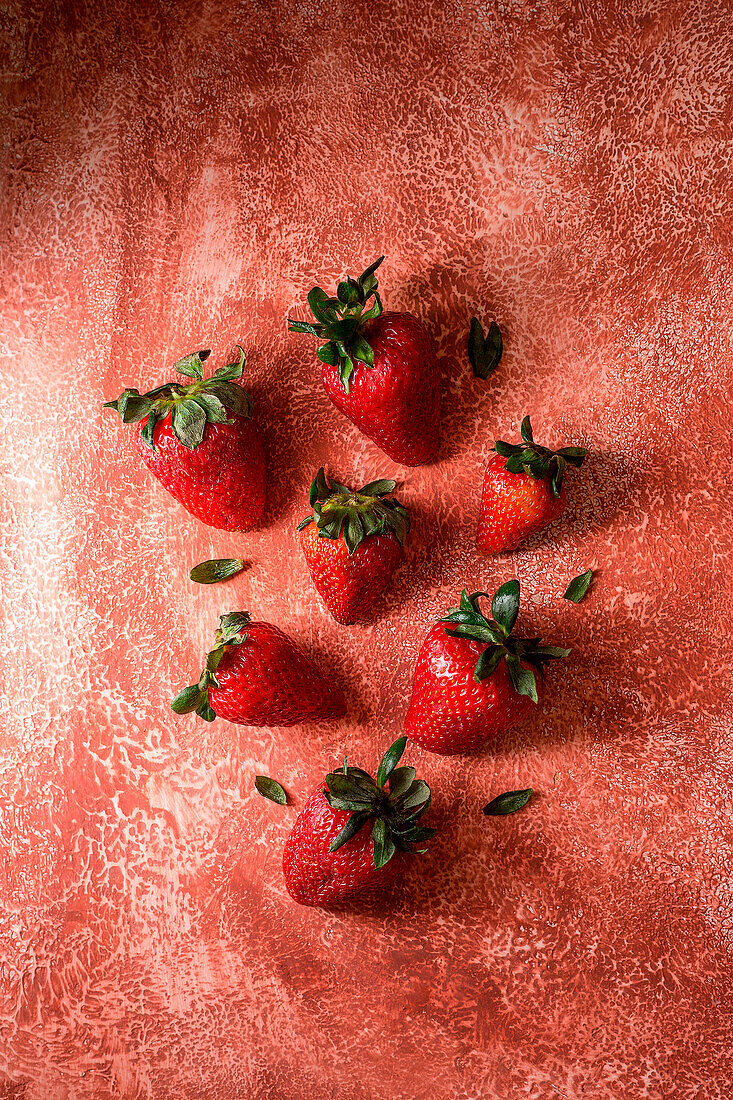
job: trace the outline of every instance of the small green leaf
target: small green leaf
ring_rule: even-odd
[[[430,789],[427,783],[422,780],[416,780],[411,785],[407,792],[400,797],[395,807],[401,813],[423,807],[429,802],[431,795]]]
[[[213,722],[216,717],[216,713],[206,699],[196,711],[197,715],[207,722]]]
[[[519,474],[525,472],[525,466],[521,459],[518,455],[513,455],[506,460],[505,469],[509,472]]]
[[[336,344],[331,341],[317,348],[317,355],[320,361],[328,365],[336,365],[339,360],[339,354]]]
[[[311,323],[288,319],[288,327],[289,331],[299,333],[307,333],[319,337],[326,336],[324,324],[315,325]]]
[[[377,786],[382,788],[403,755],[407,742],[407,738],[403,735],[393,743],[384,754],[380,763],[377,775]]]
[[[477,318],[473,317],[471,321],[468,340],[468,356],[473,370],[474,376],[486,380],[498,366],[502,356],[503,344],[500,330],[495,321],[491,322],[485,338],[482,327]]]
[[[495,593],[492,600],[492,614],[494,619],[505,631],[507,635],[511,634],[517,619],[520,601],[520,586],[518,580],[512,580],[502,585]]]
[[[349,554],[352,555],[364,539],[365,535],[363,525],[360,517],[358,513],[353,513],[346,518],[343,530],[344,538]]]
[[[128,423],[138,422],[145,418],[149,413],[153,406],[153,402],[147,397],[138,395],[137,391],[126,390],[121,396],[117,404],[118,411],[123,422]]]
[[[199,379],[203,378],[203,362],[210,354],[210,349],[197,352],[184,357],[173,365],[173,369],[178,373],[192,378]]]
[[[566,463],[565,459],[561,456],[557,456],[555,460],[556,465],[551,480],[551,487],[554,497],[559,498],[563,480]]]
[[[577,603],[581,602],[587,594],[593,575],[593,570],[591,569],[573,578],[564,593],[563,598],[571,601]]]
[[[244,368],[244,362],[246,357],[244,349],[241,344],[236,344],[239,351],[239,358],[236,363],[227,363],[226,366],[220,367],[212,374],[211,378],[217,378],[222,382],[233,382],[242,377],[242,372]]]
[[[206,415],[202,407],[192,400],[177,403],[173,411],[172,420],[173,431],[176,437],[186,448],[192,450],[202,442],[207,420]]]
[[[206,699],[206,693],[198,684],[186,687],[171,701],[171,709],[178,714],[184,714],[193,712],[199,707],[202,701],[202,697]]]
[[[354,363],[350,356],[346,355],[340,354],[339,361],[339,377],[346,393],[348,394],[350,390],[350,380],[354,370]]]
[[[394,491],[396,484],[395,480],[384,479],[374,481],[369,483],[359,490],[359,494],[376,497],[385,495]]]
[[[371,368],[374,363],[374,355],[371,346],[366,339],[357,334],[352,339],[350,343],[350,351],[353,358],[363,362]]]
[[[375,821],[372,832],[374,867],[378,870],[385,866],[396,852],[396,847],[392,839],[387,830],[386,824],[383,818],[378,817]]]
[[[287,795],[280,783],[266,776],[256,775],[254,780],[257,791],[264,797],[280,805],[287,805]]]
[[[382,255],[363,272],[359,278],[358,281],[363,287],[385,259],[385,255]]]
[[[505,652],[502,646],[490,646],[482,652],[477,662],[474,673],[474,681],[479,683],[493,674],[496,670]]]
[[[390,801],[393,803],[407,791],[415,780],[416,772],[414,767],[410,766],[401,766],[394,769],[388,777],[388,782],[390,794]]]
[[[196,583],[205,584],[217,583],[230,578],[241,572],[246,565],[242,559],[211,559],[196,565],[190,572],[190,579]]]
[[[529,697],[536,705],[538,698],[535,673],[531,670],[522,668],[518,656],[511,654],[506,657],[506,663],[513,686],[517,694]]]
[[[566,447],[560,449],[556,454],[564,458],[574,466],[579,467],[582,465],[588,453],[586,448],[572,447]]]
[[[533,432],[531,427],[530,416],[526,415],[521,424],[520,433],[523,440],[527,443],[533,443]]]
[[[240,644],[247,639],[246,629],[251,620],[249,612],[231,612],[220,616],[220,623],[216,635],[217,645]]]
[[[523,450],[522,446],[517,444],[511,444],[502,440],[496,440],[494,446],[495,453],[507,458],[517,455]]]
[[[224,423],[228,422],[227,412],[224,406],[218,397],[210,393],[201,392],[193,398],[204,410],[207,420],[212,423]]]
[[[499,795],[483,808],[483,813],[487,816],[498,816],[511,814],[523,808],[529,801],[533,793],[533,788],[522,790],[510,791]]]
[[[352,813],[337,836],[330,842],[329,851],[334,852],[351,839],[359,832],[371,815],[368,813],[358,813]]]
[[[154,428],[158,421],[163,418],[163,414],[154,408],[150,413],[146,421],[141,430],[140,436],[143,441],[150,449],[155,450],[153,439]]]
[[[356,329],[358,322],[355,317],[350,316],[329,324],[329,334],[336,341],[345,343],[351,339]]]
[[[350,306],[358,303],[360,296],[360,289],[358,284],[350,278],[338,284],[337,292],[337,296],[340,302],[346,306]]]
[[[318,321],[328,323],[331,318],[329,314],[325,311],[323,303],[328,301],[328,295],[321,287],[314,287],[309,293],[307,297],[308,304],[312,312]]]
[[[246,390],[234,382],[224,381],[219,382],[207,381],[206,386],[206,396],[214,395],[224,406],[233,412],[245,418],[249,418],[252,414],[252,402]],[[199,394],[200,400],[205,394]]]

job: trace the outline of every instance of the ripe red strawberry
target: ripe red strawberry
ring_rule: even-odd
[[[342,902],[367,889],[393,881],[403,868],[408,853],[426,850],[413,847],[434,835],[435,829],[419,825],[419,819],[430,807],[430,789],[424,781],[415,779],[415,768],[397,766],[406,746],[406,738],[401,737],[383,755],[375,782],[367,772],[344,764],[343,769],[326,775],[325,784],[312,793],[296,821],[284,849],[283,866],[287,890],[295,902],[306,905],[327,905]]]
[[[476,540],[477,548],[481,554],[495,554],[513,549],[526,538],[559,517],[565,509],[566,499],[563,481],[566,464],[581,467],[587,453],[585,448],[567,447],[555,452],[534,443],[530,419],[527,415],[521,425],[522,444],[511,444],[498,440],[494,446],[496,453],[489,461],[485,472],[481,507]]]
[[[317,323],[288,320],[290,331],[309,333],[327,341],[318,348],[324,385],[331,400],[361,431],[395,461],[412,467],[431,461],[439,447],[440,382],[434,341],[419,320],[411,313],[383,312],[375,272],[385,257],[381,257],[356,280],[349,277],[339,284],[336,297],[330,297],[318,286],[308,293],[308,303]],[[375,301],[366,308],[372,295]]]
[[[410,524],[407,510],[393,498],[386,498],[396,487],[393,480],[380,480],[369,483],[357,492],[327,477],[321,467],[310,488],[311,514],[298,525],[299,540],[316,588],[336,621],[346,625],[361,620],[387,584],[404,555],[403,546]]]
[[[176,714],[194,712],[208,722],[218,716],[232,722],[255,726],[287,726],[302,722],[339,717],[344,711],[339,690],[290,637],[269,623],[251,622],[248,612],[234,612],[221,616],[215,639],[215,647],[208,655],[198,683],[185,688],[176,696],[171,705]]]
[[[519,608],[520,585],[515,579],[500,586],[492,600],[492,619],[488,619],[480,612],[478,600],[487,593],[462,594],[460,607],[451,609],[430,631],[420,651],[414,675],[412,695],[404,729],[426,749],[444,755],[466,753],[478,749],[490,739],[521,721],[538,701],[538,685],[535,670],[541,674],[546,661],[567,656],[570,650],[540,644],[540,638],[523,640],[512,636]]]
[[[138,438],[138,449],[146,465],[178,502],[191,514],[209,526],[230,531],[245,531],[259,522],[264,512],[266,474],[264,448],[259,431],[251,418],[253,406],[248,395],[234,380],[241,378],[245,355],[241,347],[239,362],[219,368],[210,378],[203,378],[203,362],[210,354],[208,349],[188,356],[173,365],[177,372],[194,380],[189,386],[172,381],[142,395],[135,389],[126,389],[120,397],[104,406],[116,409],[124,423],[146,421]]]

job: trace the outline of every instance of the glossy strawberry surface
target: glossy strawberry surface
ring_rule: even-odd
[[[187,448],[174,436],[170,414],[155,425],[153,436],[154,451],[138,436],[137,446],[144,463],[177,501],[191,514],[209,526],[230,531],[242,531],[250,529],[260,521],[264,512],[266,488],[266,469],[264,448],[260,432],[253,420],[229,411],[230,423],[206,424],[202,442],[192,449]]]
[[[400,541],[392,534],[367,536],[350,556],[343,538],[333,539],[320,536],[316,524],[310,524],[299,532],[299,540],[315,587],[335,621],[345,625],[351,624],[365,617],[378,597],[385,588],[404,555]]]
[[[232,722],[255,726],[287,726],[306,721],[339,717],[344,707],[338,689],[301,648],[282,631],[268,623],[256,622],[247,624],[245,640],[226,649],[215,672],[220,688],[209,687],[208,696],[216,715]]]
[[[435,457],[439,444],[440,402],[440,381],[434,341],[419,320],[410,313],[386,312],[364,325],[363,334],[374,354],[374,367],[357,362],[347,394],[339,378],[338,366],[323,364],[323,382],[331,400],[357,427],[395,461],[408,466],[419,466]]]
[[[555,520],[562,514],[567,503],[564,483],[557,498],[553,495],[549,478],[536,479],[526,473],[513,473],[505,469],[506,459],[495,453],[487,464],[484,477],[481,505],[476,538],[476,546],[480,553],[490,555],[512,550],[529,536]]]
[[[347,900],[367,889],[394,881],[404,864],[405,855],[398,851],[383,868],[377,870],[374,865],[370,820],[354,837],[334,852],[329,852],[329,845],[342,829],[351,815],[347,812],[331,809],[320,787],[311,794],[297,818],[284,848],[283,865],[286,886],[289,894],[297,903],[313,906],[333,904]]]
[[[530,698],[516,693],[510,681],[505,662],[501,661],[494,673],[478,684],[474,679],[476,663],[485,646],[469,639],[452,637],[447,634],[445,624],[438,622],[432,628],[422,646],[415,669],[411,700],[405,722],[405,732],[429,751],[445,755],[467,753],[480,748],[498,734],[512,727],[528,715],[535,705]]]

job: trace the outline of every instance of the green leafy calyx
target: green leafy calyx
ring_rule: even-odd
[[[289,331],[312,334],[325,342],[319,346],[317,354],[322,362],[339,367],[339,377],[345,391],[349,392],[350,381],[357,360],[372,369],[374,362],[373,350],[362,332],[365,323],[382,314],[383,306],[377,290],[378,282],[375,272],[386,257],[382,256],[365,270],[357,280],[348,276],[338,285],[336,297],[331,297],[319,287],[312,288],[308,295],[308,303],[316,323],[288,320]]]
[[[477,592],[470,595],[463,590],[459,608],[450,608],[446,616],[437,621],[450,624],[445,633],[452,637],[463,638],[485,645],[475,665],[474,680],[479,683],[493,674],[503,659],[516,694],[529,696],[534,702],[538,702],[536,671],[541,676],[546,662],[568,656],[571,650],[542,644],[540,638],[522,639],[512,636],[518,613],[520,600],[520,586],[518,581],[512,580],[501,586],[491,599],[492,618],[488,618],[480,611],[479,602],[481,597],[490,598],[487,593]],[[526,663],[533,667],[525,668]]]
[[[537,480],[549,478],[553,496],[559,497],[566,467],[569,464],[577,468],[581,467],[587,455],[587,448],[567,447],[554,451],[536,444],[533,439],[530,417],[526,416],[522,422],[521,428],[522,444],[511,444],[498,439],[494,445],[495,452],[506,459],[504,466],[506,470],[512,473],[526,473]]]
[[[398,501],[387,495],[394,491],[396,482],[387,479],[372,481],[356,492],[327,476],[321,466],[313,480],[310,490],[310,503],[313,513],[301,521],[297,530],[301,530],[311,523],[315,523],[320,537],[336,540],[342,537],[351,556],[364,540],[373,535],[386,535],[393,533],[403,547],[410,527],[409,513]]]
[[[343,768],[326,776],[323,794],[332,809],[349,812],[350,816],[337,836],[332,840],[329,850],[333,852],[353,838],[367,823],[371,823],[374,865],[377,870],[385,866],[398,850],[423,852],[427,849],[413,847],[435,835],[436,830],[419,824],[419,820],[430,807],[431,795],[429,785],[416,777],[415,768],[408,766],[398,766],[405,749],[407,739],[401,736],[385,753],[380,763],[376,781],[364,770],[348,766],[345,759]]]
[[[153,434],[156,423],[171,414],[173,433],[182,445],[192,450],[202,442],[207,424],[232,423],[229,412],[248,419],[252,413],[252,402],[245,390],[235,383],[241,377],[245,360],[245,350],[239,346],[239,361],[219,368],[208,378],[204,378],[204,362],[211,352],[207,349],[187,356],[175,363],[173,369],[194,381],[185,385],[174,380],[141,395],[137,389],[125,389],[118,399],[105,403],[103,407],[115,409],[124,423],[145,421],[141,431],[141,438],[154,451]]]
[[[175,713],[182,714],[194,712],[209,723],[215,719],[216,714],[209,702],[209,687],[221,687],[216,677],[216,671],[228,646],[240,645],[247,640],[246,628],[250,621],[249,612],[233,612],[220,616],[220,624],[215,636],[215,645],[208,655],[198,683],[186,687],[172,700],[171,707]]]

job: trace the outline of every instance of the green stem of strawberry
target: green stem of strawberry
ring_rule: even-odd
[[[498,439],[494,445],[495,452],[506,459],[505,469],[512,473],[525,473],[537,480],[549,478],[553,496],[559,497],[565,470],[568,464],[578,468],[582,465],[587,455],[587,448],[568,447],[553,451],[534,442],[529,414],[523,420],[520,428],[523,444],[511,444]]]
[[[244,349],[239,346],[239,361],[217,369],[211,377],[204,379],[203,364],[210,354],[208,349],[187,356],[175,363],[173,369],[182,375],[194,379],[190,385],[183,385],[178,382],[169,382],[141,395],[137,389],[126,388],[116,401],[106,402],[102,407],[115,409],[124,423],[145,421],[141,434],[143,441],[154,451],[153,434],[156,423],[172,412],[172,428],[177,439],[187,448],[193,450],[202,442],[207,423],[231,423],[227,410],[245,418],[252,416],[252,402],[245,390],[234,383],[242,376],[245,359]]]
[[[396,499],[386,496],[396,488],[395,481],[384,479],[370,482],[357,492],[327,476],[321,466],[313,480],[310,490],[310,503],[313,513],[302,520],[297,529],[301,530],[311,523],[316,523],[319,536],[336,540],[342,536],[351,556],[366,537],[393,533],[403,547],[410,528],[410,519],[407,511]]]
[[[480,610],[479,601],[481,597],[490,598],[486,592],[476,592],[470,595],[463,589],[459,608],[450,608],[447,615],[437,621],[451,624],[452,629],[445,629],[450,637],[463,638],[486,644],[477,661],[473,679],[478,683],[492,675],[504,659],[514,689],[518,694],[528,696],[537,704],[538,698],[535,670],[542,676],[544,666],[548,661],[567,657],[571,651],[560,647],[543,645],[540,638],[526,639],[516,638],[512,633],[518,615],[520,600],[520,585],[516,579],[501,586],[493,596],[491,605],[493,618],[487,619]],[[528,670],[523,663],[534,667]]]
[[[385,257],[381,256],[355,280],[348,276],[338,285],[336,297],[331,297],[320,287],[313,287],[308,295],[308,303],[317,323],[288,320],[289,331],[311,334],[326,341],[317,350],[319,360],[330,365],[338,365],[340,380],[347,394],[356,360],[371,368],[374,364],[373,350],[361,331],[365,324],[382,313],[383,306],[377,290],[378,282],[375,273]]]
[[[350,816],[339,833],[330,844],[330,851],[335,851],[350,840],[371,820],[375,868],[379,869],[387,864],[397,851],[426,851],[413,846],[432,837],[437,830],[417,824],[418,820],[430,807],[431,796],[428,784],[416,778],[415,769],[409,766],[398,766],[408,740],[403,736],[393,743],[383,756],[379,766],[376,782],[365,770],[348,766],[345,759],[343,768],[326,776],[323,794],[332,809],[349,812]]]
[[[215,636],[215,647],[208,653],[205,664],[198,682],[183,689],[171,702],[171,709],[178,714],[184,714],[194,712],[206,721],[211,722],[216,718],[216,713],[210,705],[208,692],[210,686],[221,687],[216,678],[216,671],[228,646],[243,644],[247,639],[246,628],[251,618],[249,612],[233,612],[220,616],[220,623]]]

